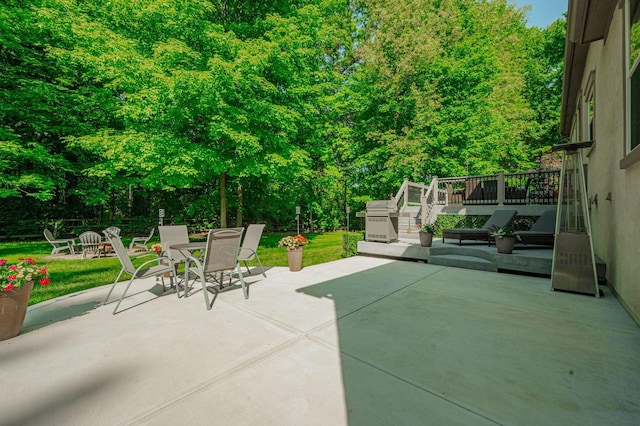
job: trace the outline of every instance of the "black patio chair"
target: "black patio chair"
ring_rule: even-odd
[[[445,242],[445,238],[453,238],[459,240],[459,245],[461,246],[462,240],[480,240],[489,241],[489,234],[492,229],[511,225],[517,214],[517,210],[495,210],[493,213],[481,228],[473,229],[466,229],[462,228],[448,229],[443,230],[443,243]]]

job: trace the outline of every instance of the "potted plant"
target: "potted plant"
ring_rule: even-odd
[[[419,235],[420,243],[422,247],[431,247],[432,245],[433,236],[435,231],[436,226],[436,222],[432,223],[427,223],[421,226],[419,230]]]
[[[515,234],[509,226],[505,226],[500,228],[493,228],[491,232],[490,231],[490,236],[495,238],[496,246],[498,253],[507,254],[511,254],[513,250],[516,240],[519,240],[521,238]]]
[[[302,267],[302,259],[304,247],[309,243],[307,238],[301,235],[294,236],[288,236],[284,237],[279,241],[278,246],[281,247],[286,247],[289,266],[290,271],[300,271]]]
[[[38,265],[37,261],[31,258],[19,259],[18,262],[11,264],[5,259],[0,259],[0,340],[5,340],[16,336],[20,333],[26,313],[31,291],[36,280],[40,286],[48,286],[50,282],[46,266],[42,265]]]

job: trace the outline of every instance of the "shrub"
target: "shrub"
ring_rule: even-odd
[[[342,236],[343,243],[342,245],[343,249],[342,258],[353,256],[357,254],[357,245],[358,241],[364,241],[364,232],[344,232]]]

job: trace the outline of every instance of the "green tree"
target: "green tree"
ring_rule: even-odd
[[[68,186],[74,181],[76,153],[67,151],[62,140],[65,136],[91,133],[109,121],[112,105],[109,101],[109,93],[99,86],[86,86],[79,70],[65,66],[49,56],[47,47],[59,41],[47,26],[43,26],[35,7],[41,2],[31,2],[29,7],[21,1],[4,1],[0,7],[0,198],[10,197],[32,207],[24,210],[39,213],[47,207],[33,200],[47,201],[54,200],[61,204],[68,202]]]
[[[419,181],[430,175],[454,176],[467,174],[467,160],[470,174],[494,173],[500,170],[513,171],[530,167],[532,163],[526,137],[536,132],[533,109],[527,99],[525,71],[529,61],[526,48],[530,30],[525,27],[524,11],[504,0],[473,2],[458,0],[405,0],[387,1],[369,0],[366,23],[367,37],[360,49],[363,60],[355,74],[350,88],[358,99],[354,112],[354,140],[359,145],[356,165],[358,186],[373,195],[385,197],[397,188],[404,177]]]
[[[564,19],[545,29],[525,27],[525,10],[506,0],[307,0],[303,1],[189,0],[40,0],[29,2],[6,0],[0,7],[0,195],[17,203],[35,203],[34,215],[93,215],[100,212],[147,215],[150,209],[162,207],[175,218],[204,218],[225,226],[227,217],[284,224],[293,220],[296,205],[303,206],[303,219],[318,228],[332,229],[343,225],[346,206],[359,210],[366,199],[391,196],[405,177],[420,182],[430,175],[455,176],[469,174],[525,169],[558,138],[564,34]]]
[[[537,158],[544,152],[548,152],[550,146],[564,142],[560,133],[560,121],[564,67],[564,48],[566,33],[566,18],[560,18],[544,29],[534,27],[529,30],[527,47],[527,61],[525,67],[525,79],[526,83],[525,96],[533,111],[535,124],[526,135],[525,140],[529,148],[529,154],[532,160]]]

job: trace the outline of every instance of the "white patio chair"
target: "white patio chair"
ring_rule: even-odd
[[[150,250],[149,249],[147,245],[149,241],[153,236],[156,228],[152,228],[148,236],[146,237],[134,237],[131,242],[128,250],[132,250],[137,247],[144,249],[146,251]]]
[[[110,226],[103,231],[103,233],[106,231],[110,233],[115,235],[120,236],[121,230],[119,227],[114,226]]]
[[[222,286],[222,275],[216,285],[210,287],[206,278],[211,278],[215,279],[216,275],[229,271],[232,272],[236,270],[242,287],[245,299],[248,299],[248,290],[246,286],[238,260],[239,249],[243,231],[239,231],[231,229],[217,231],[211,230],[208,235],[204,256],[200,259],[189,255],[186,264],[185,277],[190,277],[190,269],[193,265],[196,270],[196,277],[194,281],[198,280],[201,284],[207,310],[210,310],[213,302],[209,301],[209,290],[215,294],[214,301],[217,296],[218,291]],[[189,289],[188,282],[185,282],[185,298],[188,293]]]
[[[238,257],[238,260],[243,262],[249,274],[251,274],[247,262],[256,259],[262,271],[263,276],[266,278],[266,274],[263,266],[257,253],[257,249],[265,226],[264,224],[250,224],[248,227],[243,240]]]
[[[69,254],[75,254],[75,244],[76,246],[75,240],[71,239],[55,239],[52,233],[47,228],[43,232],[46,239],[53,247],[51,255],[53,255],[65,250],[69,250]]]
[[[82,249],[82,259],[85,259],[86,255],[90,254],[94,256],[98,255],[99,258],[101,254],[100,248],[100,244],[102,241],[102,237],[97,232],[91,231],[86,231],[79,236],[80,242]]]
[[[156,257],[156,253],[150,253],[136,257],[139,258],[153,256],[153,258],[144,262],[136,268],[128,254],[126,249],[119,236],[105,231],[108,240],[120,261],[122,268],[105,299],[103,305],[107,304],[110,296],[123,273],[128,273],[131,277],[126,287],[113,311],[114,316],[131,285],[134,279],[142,279],[155,276],[156,278],[165,273],[169,273],[170,284],[173,288],[174,268],[173,263],[170,258],[163,256]],[[162,280],[163,290],[167,290],[164,284],[164,280]],[[155,266],[148,266],[155,263]]]

